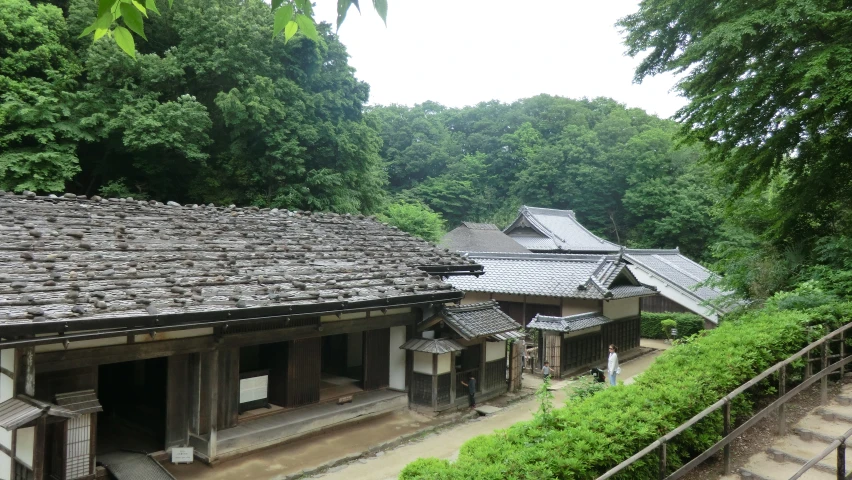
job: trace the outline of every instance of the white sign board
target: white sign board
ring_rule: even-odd
[[[193,463],[194,453],[194,447],[187,447],[183,448],[173,447],[171,451],[171,461],[173,464],[184,463]]]

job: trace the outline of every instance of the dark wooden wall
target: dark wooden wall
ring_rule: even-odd
[[[501,358],[501,359],[488,362],[485,363],[485,371],[482,377],[482,386],[481,391],[486,392],[501,388],[505,388],[507,384],[506,381],[506,358]]]
[[[412,372],[411,401],[416,404],[426,406],[432,406],[432,375],[425,374],[417,372]]]
[[[610,323],[603,325],[601,329],[602,339],[602,349],[608,347],[609,343],[617,346],[619,351],[632,349],[639,346],[640,338],[640,317],[634,317],[629,319],[614,321]]]
[[[240,370],[239,363],[240,357],[239,348],[224,348],[219,351],[219,367],[218,371],[219,375],[219,396],[218,394],[219,405],[217,411],[217,423],[219,430],[229,428],[237,425],[239,410],[239,392]]]
[[[72,392],[89,389],[98,390],[98,366],[91,366],[65,370],[40,373],[36,373],[35,389],[35,397],[40,400],[53,403],[57,394]]]
[[[390,331],[389,327],[384,329],[372,330],[364,332],[363,351],[364,390],[373,390],[387,387],[389,383],[389,365]]]
[[[655,313],[682,313],[691,312],[691,310],[672,300],[659,294],[658,295],[641,298],[641,311]]]
[[[269,371],[267,397],[270,403],[283,406],[287,404],[287,394],[290,383],[288,379],[289,369],[290,349],[293,342],[279,342],[281,343],[270,344],[273,348],[266,350],[266,366]]]
[[[446,405],[450,404],[451,399],[452,373],[446,373],[437,376],[437,394],[436,398],[438,406]]]
[[[607,351],[602,341],[602,336],[600,332],[564,339],[563,352],[563,371],[568,372],[569,370],[601,360],[606,355]]]
[[[290,407],[300,406],[318,402],[320,398],[321,352],[321,337],[315,337],[306,339],[294,340],[289,347],[287,396],[285,406]]]
[[[561,309],[560,305],[554,305],[530,303],[503,301],[498,301],[501,310],[516,321],[526,326],[533,317],[537,314],[552,316],[561,316]]]

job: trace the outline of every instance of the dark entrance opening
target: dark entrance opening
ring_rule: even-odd
[[[327,400],[363,391],[363,332],[341,334],[322,337],[320,401]]]
[[[98,396],[104,411],[98,415],[97,430],[97,455],[122,450],[127,450],[147,453],[163,450],[165,446],[167,383],[168,358],[162,358],[125,362],[100,366],[98,374]]]
[[[467,392],[467,388],[460,384],[463,380],[465,384],[472,375],[477,381],[476,391],[481,391],[482,385],[482,378],[480,370],[480,365],[482,353],[482,346],[478,344],[467,346],[464,350],[456,352],[456,375],[457,379],[456,392]]]

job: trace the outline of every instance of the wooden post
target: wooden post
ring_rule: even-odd
[[[433,353],[432,378],[432,404],[433,410],[437,410],[437,401],[438,379],[438,355]]]
[[[208,392],[202,392],[203,395],[207,395],[210,401],[209,424],[209,432],[208,457],[210,461],[215,460],[218,454],[217,449],[218,418],[219,388],[218,382],[219,378],[218,370],[219,362],[218,358],[219,354],[218,350],[214,350],[206,354],[202,366],[204,371],[202,373],[207,375]]]
[[[778,409],[778,432],[779,436],[786,436],[786,421],[785,406],[782,402]],[[783,397],[786,392],[786,365],[779,370],[779,383],[778,392],[779,398]]]
[[[820,389],[821,393],[821,405],[828,405],[828,375],[823,375],[821,379],[821,385]],[[828,367],[828,339],[822,343],[821,370],[824,374],[824,370]]]
[[[23,382],[18,389],[18,393],[22,393],[31,397],[35,397],[35,378],[34,355],[34,347],[24,347],[22,350],[22,372],[15,372],[18,376],[19,381]]]
[[[845,357],[845,330],[840,333],[840,356],[839,361],[842,361]],[[845,365],[841,365],[840,369],[839,369],[841,381],[843,379],[845,372]]]
[[[451,352],[450,355],[451,362],[450,367],[450,405],[454,405],[456,398],[456,386],[457,382],[456,369],[456,357],[455,352]]]
[[[659,448],[659,479],[662,480],[666,478],[666,469],[667,471],[666,464],[667,464],[666,443],[662,443]]]
[[[845,440],[840,443],[837,449],[837,453],[836,455],[837,461],[836,465],[837,475],[838,480],[846,480],[846,442]]]
[[[41,416],[36,422],[34,435],[33,456],[32,462],[33,470],[33,480],[45,480],[46,478],[45,472],[46,438],[46,416]]]
[[[726,401],[724,405],[724,423],[723,438],[726,437],[730,434],[731,426],[731,401]],[[725,445],[723,452],[723,475],[729,475],[731,471],[731,456],[730,443]]]

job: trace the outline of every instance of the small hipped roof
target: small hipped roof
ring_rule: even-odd
[[[441,354],[464,350],[464,348],[456,342],[450,339],[422,339],[414,338],[404,343],[400,348],[405,350],[421,352],[433,354]]]
[[[494,337],[498,340],[505,340],[509,338],[520,338],[520,331],[521,325],[502,311],[496,301],[489,301],[465,305],[449,307],[445,306],[436,314],[423,322],[422,328],[426,328],[438,322],[442,321],[461,337],[466,340],[485,337]]]
[[[565,333],[587,329],[602,325],[611,322],[611,319],[598,312],[589,312],[562,317],[536,315],[529,324],[527,328],[542,330],[556,331]]]
[[[77,415],[73,412],[60,406],[45,402],[40,401],[26,395],[19,395],[0,403],[0,427],[10,431],[27,426],[42,416],[51,416],[65,418],[71,418]]]

